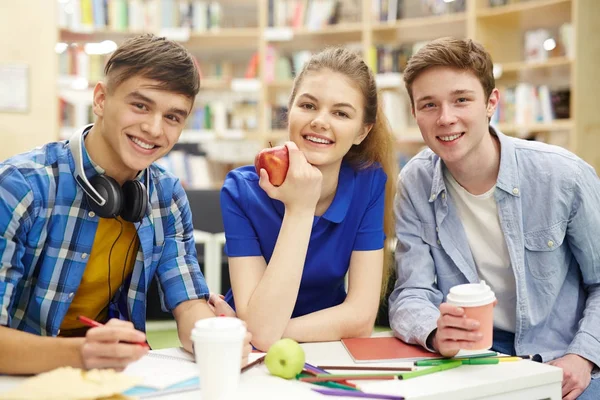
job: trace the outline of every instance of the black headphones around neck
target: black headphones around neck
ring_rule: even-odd
[[[99,217],[106,218],[115,218],[120,215],[123,220],[130,222],[140,222],[146,213],[148,198],[146,188],[143,183],[138,180],[130,180],[125,182],[122,187],[119,184],[115,179],[103,174],[98,174],[88,180],[85,174],[83,163],[83,158],[82,139],[86,132],[93,126],[89,125],[73,134],[69,140],[69,146],[75,162],[75,173],[74,177],[86,195],[90,207]],[[147,186],[149,179],[149,169],[145,170]]]

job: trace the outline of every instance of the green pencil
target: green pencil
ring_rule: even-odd
[[[403,380],[410,379],[429,374],[442,371],[459,367],[462,365],[462,361],[454,361],[445,363],[425,369],[399,374],[398,378]]]
[[[420,376],[442,371],[458,367],[462,365],[462,361],[456,360],[451,362],[445,363],[425,369],[410,372],[398,373],[372,374],[318,374],[313,377],[300,378],[301,381],[310,382],[334,381],[345,380],[377,380],[396,379],[401,380],[414,378]]]
[[[442,365],[458,361],[465,365],[479,365],[498,364],[501,360],[498,358],[468,358],[464,359],[456,359],[434,360],[423,360],[415,361],[415,366],[435,366]]]

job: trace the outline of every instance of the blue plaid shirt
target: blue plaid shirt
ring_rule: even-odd
[[[87,200],[74,178],[74,161],[67,141],[53,143],[13,157],[0,164],[0,325],[40,335],[57,336],[59,328],[79,285],[91,251],[99,218],[89,209]],[[145,331],[146,293],[154,274],[158,279],[161,300],[164,310],[172,310],[179,304],[189,299],[208,298],[208,289],[197,261],[190,208],[184,191],[178,179],[153,164],[148,170],[150,175],[147,213],[141,222],[136,223],[140,244],[132,274],[115,294],[109,310],[109,316],[132,321],[136,329]],[[102,171],[83,151],[84,171],[88,179]],[[144,174],[137,178],[147,182]]]

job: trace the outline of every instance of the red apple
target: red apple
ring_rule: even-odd
[[[261,150],[255,157],[255,165],[256,171],[260,176],[260,169],[262,168],[266,170],[269,176],[269,179],[272,185],[279,186],[284,182],[288,170],[289,162],[289,154],[286,146],[275,146],[277,147],[272,147]]]

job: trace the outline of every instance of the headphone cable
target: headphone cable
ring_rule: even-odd
[[[123,223],[118,219],[120,218],[115,218],[115,220],[119,222],[120,226],[120,231],[117,237],[111,246],[110,251],[109,249],[108,270],[108,287],[109,291],[108,304],[110,304],[112,299],[111,277],[111,264],[112,252],[121,235],[122,235],[123,229]]]
[[[124,283],[125,279],[125,270],[126,270],[129,253],[135,240],[138,236],[139,229],[141,228],[142,224],[141,222],[140,222],[130,243],[127,250],[123,268],[122,270],[121,283],[122,284]]]

